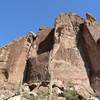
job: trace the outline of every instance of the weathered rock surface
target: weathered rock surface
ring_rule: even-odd
[[[40,28],[38,33],[34,34],[33,32],[30,32],[25,36],[10,43],[4,47],[0,49],[0,84],[6,83],[6,86],[1,86],[4,87],[7,92],[8,90],[12,92],[17,90],[19,84],[19,86],[23,83],[31,84],[34,83],[43,83],[41,82],[48,83],[49,85],[51,73],[52,71],[53,75],[53,85],[57,86],[58,84],[59,83],[55,84],[57,79],[59,81],[63,84],[63,88],[66,89],[70,83],[71,85],[72,83],[78,93],[84,97],[88,98],[95,93],[92,89],[92,88],[96,91],[97,95],[100,95],[100,88],[98,88],[100,83],[100,66],[99,68],[100,63],[99,59],[100,59],[100,28],[99,29],[100,24],[93,20],[90,17],[86,20],[82,18],[76,14],[72,13],[63,13],[56,18],[54,28],[48,28],[42,27]],[[7,93],[5,92],[1,92],[5,89],[0,88],[0,95]],[[9,85],[13,84],[11,88],[7,88]],[[59,98],[59,97],[54,96],[55,100]],[[8,97],[12,96],[12,94],[8,94],[9,96]],[[61,88],[59,85],[57,88]],[[63,100],[62,96],[60,100]],[[45,85],[48,87],[46,83]]]
[[[85,55],[87,56],[88,66],[90,70],[90,81],[92,86],[96,93],[97,94],[100,96],[100,89],[98,88],[100,85],[100,48],[99,44],[100,34],[100,24],[96,22],[92,23],[94,24],[88,25],[88,23],[85,23],[83,27],[83,30],[82,34],[83,33],[82,35],[84,40],[83,42],[84,42],[83,46],[85,50]]]
[[[0,54],[1,58],[0,67],[1,67],[0,69],[3,69],[4,70],[6,74],[5,74],[7,79],[8,79],[9,82],[14,83],[18,82],[18,83],[22,81],[23,79],[23,75],[26,64],[27,58],[28,60],[28,55],[30,48],[31,44],[33,43],[30,43],[34,41],[33,40],[32,35],[31,38],[28,34],[28,36],[18,39],[17,40],[12,42],[0,50],[1,52]],[[28,39],[31,39],[29,42]]]
[[[50,52],[52,52],[51,57],[52,55],[51,68],[52,72],[53,70],[54,75],[54,79],[56,79],[61,80],[64,84],[66,87],[68,83],[72,83],[80,94],[88,98],[90,96],[90,92],[92,94],[93,92],[90,86],[89,81],[86,70],[83,59],[82,58],[79,50],[77,46],[77,42],[81,42],[76,40],[78,34],[80,30],[79,28],[80,26],[84,21],[83,19],[76,15],[70,14],[64,14],[60,16],[56,19],[55,30],[55,41],[53,50]],[[76,88],[77,87],[79,88]]]
[[[40,30],[37,34],[37,38],[36,39],[33,43],[30,49],[28,61],[27,59],[26,70],[27,70],[26,74],[26,77],[25,82],[31,83],[33,82],[37,82],[49,80],[49,72],[48,67],[49,55],[50,51],[53,47],[53,33],[54,35],[53,29],[46,28],[44,29],[45,28],[41,29]]]

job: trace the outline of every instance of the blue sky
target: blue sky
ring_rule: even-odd
[[[28,32],[31,31],[35,32],[39,30],[37,29],[41,26],[53,27],[54,21],[54,20],[58,14],[59,15],[62,12],[74,12],[79,14],[80,16],[85,17],[85,12],[89,12],[93,14],[97,19],[100,23],[100,0],[0,0],[0,46],[2,46],[7,43],[16,38],[24,35]]]

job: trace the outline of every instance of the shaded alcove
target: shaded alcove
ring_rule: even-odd
[[[37,45],[37,50],[36,48],[37,52],[36,50],[37,55],[36,57],[32,57],[28,58],[25,68],[24,72],[23,83],[28,83],[41,82],[50,80],[50,77],[48,65],[50,55],[50,51],[53,49],[54,39],[54,28],[50,33],[49,32],[47,36],[43,41],[37,40],[41,42]]]
[[[43,41],[39,43],[37,53],[38,55],[46,52],[50,52],[53,48],[54,40],[54,29],[51,30],[51,31],[47,36],[44,41]]]
[[[36,64],[36,59],[32,58],[34,59],[29,58],[27,61],[24,73],[23,83],[31,83],[44,81],[49,80],[49,73],[48,66],[44,66]]]
[[[23,83],[27,83],[29,79],[29,76],[32,64],[31,63],[29,59],[26,61],[25,71],[24,69],[23,78]]]

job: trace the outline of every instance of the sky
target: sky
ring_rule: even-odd
[[[29,32],[30,31],[37,32],[39,27],[44,26],[49,27],[53,27],[56,16],[57,16],[62,12],[72,12],[76,13],[85,18],[85,13],[88,12],[92,13],[96,18],[99,23],[100,21],[100,0],[0,0],[0,47],[4,46],[4,45],[13,40],[17,38],[18,37],[23,36]]]

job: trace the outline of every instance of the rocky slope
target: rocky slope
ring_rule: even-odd
[[[21,98],[21,94],[22,92],[22,95],[24,90],[28,92],[28,93],[32,92],[35,95],[39,94],[40,91],[42,91],[42,94],[47,91],[50,90],[50,94],[51,96],[53,92],[53,99],[56,100],[64,100],[66,99],[62,96],[58,96],[63,93],[72,84],[74,89],[80,95],[87,99],[94,96],[98,96],[100,99],[100,90],[99,86],[100,82],[100,66],[99,68],[100,62],[100,28],[100,24],[96,22],[95,18],[89,14],[87,14],[87,19],[84,19],[74,13],[62,13],[57,17],[55,21],[54,28],[49,28],[41,27],[37,33],[30,32],[25,36],[15,40],[8,44],[4,47],[0,49],[0,94],[2,98],[7,98],[5,99],[15,96],[19,90],[20,94],[17,100]],[[40,100],[48,100],[45,98],[43,99],[41,96],[37,99]],[[12,98],[14,99],[8,99],[11,100],[15,100],[17,99]],[[96,100],[96,97],[95,99],[92,100]],[[27,88],[26,90],[24,89]]]

